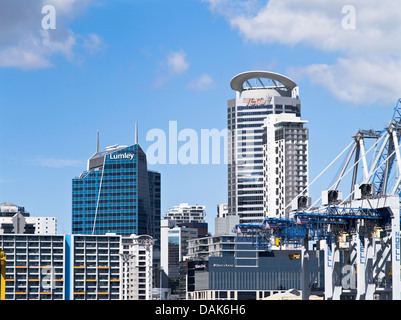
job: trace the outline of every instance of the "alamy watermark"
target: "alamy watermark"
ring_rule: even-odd
[[[342,7],[342,14],[346,15],[342,18],[341,24],[343,29],[348,30],[355,30],[356,28],[356,11],[354,6],[350,5],[346,5]]]
[[[44,7],[43,5],[41,12],[46,15],[43,17],[41,22],[42,28],[46,30],[51,29],[56,29],[56,10],[54,6],[52,5],[45,5]]]
[[[263,143],[262,140],[261,128],[253,129],[239,128],[235,136],[234,130],[225,129],[219,130],[215,128],[211,129],[201,129],[198,131],[188,128],[178,130],[178,121],[169,121],[168,131],[159,128],[155,128],[148,131],[146,135],[146,141],[153,143],[146,150],[147,163],[152,164],[176,164],[189,165],[208,164],[217,165],[224,164],[249,165],[253,166],[255,165],[262,166]],[[245,179],[248,174],[244,174]]]
[[[43,290],[48,291],[49,291],[55,288],[54,275],[54,271],[53,267],[44,267],[46,268],[42,268],[41,273],[42,274],[41,281],[41,286]]]
[[[228,129],[224,129],[220,130],[216,129],[201,129],[200,133],[193,129],[187,128],[178,131],[178,125],[177,121],[169,121],[169,126],[167,134],[164,130],[157,128],[152,129],[147,132],[146,141],[154,142],[148,148],[146,152],[148,164],[153,164],[216,164],[227,163],[227,141],[230,134]]]

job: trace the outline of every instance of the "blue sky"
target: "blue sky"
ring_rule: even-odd
[[[199,133],[201,129],[226,129],[226,101],[236,96],[229,86],[231,78],[239,73],[255,69],[272,71],[289,76],[299,85],[302,104],[302,118],[307,121],[310,132],[309,181],[313,180],[351,141],[351,136],[359,129],[382,129],[391,120],[392,110],[401,94],[400,25],[396,18],[401,10],[389,0],[379,6],[371,0],[342,1],[286,0],[255,1],[223,0],[112,0],[90,1],[66,0],[38,1],[7,0],[0,3],[0,110],[1,114],[0,139],[0,202],[8,201],[24,206],[34,216],[57,216],[59,232],[71,232],[71,180],[86,168],[86,161],[96,150],[96,131],[100,130],[100,148],[115,144],[132,144],[134,140],[135,122],[139,122],[139,143],[145,151],[153,143],[146,140],[146,133],[157,127],[168,133],[169,121],[177,121],[179,131],[188,127]],[[213,232],[216,205],[227,201],[227,168],[223,163],[218,165],[155,164],[149,168],[162,173],[162,212],[182,202],[207,205],[207,219]],[[42,8],[45,4],[52,4],[56,11],[56,29],[42,29]],[[339,162],[337,167],[323,176],[311,189],[312,200],[319,198],[321,190],[329,186],[338,168]],[[352,29],[344,28],[344,17],[356,18]],[[354,6],[354,17],[341,11],[346,4]]]

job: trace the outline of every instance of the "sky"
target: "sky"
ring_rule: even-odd
[[[401,8],[395,1],[341,0],[169,0],[1,0],[0,5],[0,202],[8,201],[25,207],[31,215],[57,217],[58,233],[71,233],[71,199],[72,179],[86,170],[86,161],[96,150],[96,132],[100,131],[100,149],[116,144],[129,145],[134,143],[135,123],[138,123],[139,143],[145,152],[155,143],[147,135],[155,129],[164,132],[169,142],[169,123],[176,123],[178,133],[195,132],[200,146],[201,130],[223,130],[227,128],[226,101],[236,97],[229,81],[239,73],[254,70],[272,71],[288,76],[299,85],[303,121],[308,120],[309,136],[309,182],[313,181],[352,140],[352,136],[360,129],[382,130],[390,121],[397,101],[401,96],[401,26],[399,19]],[[149,169],[160,172],[162,177],[162,213],[180,203],[206,205],[209,229],[213,234],[217,203],[227,203],[227,165],[222,161],[216,164],[172,163],[149,164]],[[313,201],[331,184],[341,163],[327,171],[309,189]],[[178,150],[186,143],[177,140]]]

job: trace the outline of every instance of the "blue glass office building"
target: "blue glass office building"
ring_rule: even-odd
[[[72,234],[93,234],[98,235],[108,233],[115,233],[123,236],[147,234],[157,239],[155,248],[160,246],[160,173],[148,171],[147,166],[146,156],[138,143],[131,146],[112,146],[101,152],[97,151],[88,161],[87,169],[78,178],[74,178],[72,182]]]

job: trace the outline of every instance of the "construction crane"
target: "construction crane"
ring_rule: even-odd
[[[5,287],[6,279],[5,281],[6,273],[6,256],[3,250],[0,250],[0,301],[3,300],[5,300]]]

